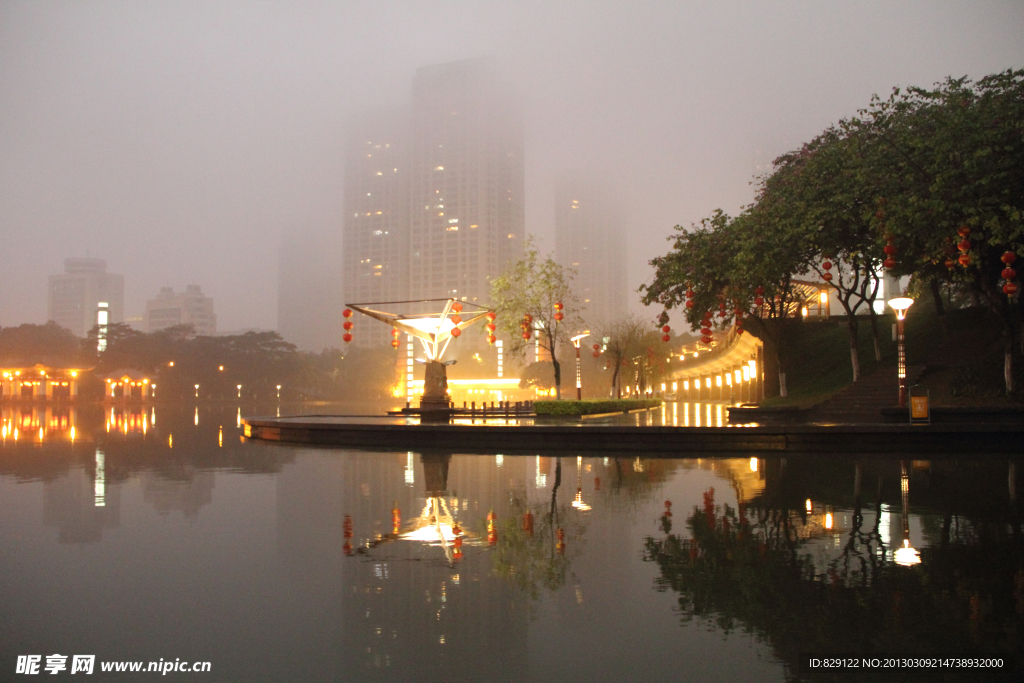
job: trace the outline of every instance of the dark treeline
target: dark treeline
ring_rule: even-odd
[[[25,325],[0,329],[0,365],[7,367],[29,367],[40,364],[56,367],[72,367],[91,370],[83,376],[81,397],[102,396],[105,376],[131,369],[143,373],[157,383],[161,399],[195,398],[197,383],[199,398],[217,400],[241,397],[247,399],[269,399],[277,397],[279,384],[281,399],[370,400],[387,398],[396,380],[394,352],[382,351],[324,349],[320,354],[301,352],[275,332],[249,332],[239,335],[215,336],[196,336],[191,326],[175,326],[151,333],[142,333],[120,323],[108,326],[106,350],[98,352],[96,327],[83,341],[51,321],[44,325]]]

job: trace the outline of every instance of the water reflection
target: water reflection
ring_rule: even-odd
[[[802,677],[795,664],[799,652],[1018,652],[1024,617],[1024,564],[1015,461],[810,458],[666,459],[580,453],[476,456],[443,451],[377,453],[244,442],[235,405],[172,408],[158,405],[139,412],[81,408],[62,423],[59,414],[5,410],[2,424],[11,431],[0,447],[0,564],[8,588],[0,589],[0,610],[8,625],[0,649],[3,662],[25,652],[95,652],[102,658],[143,658],[166,652],[215,662],[211,680],[638,680],[675,680],[681,670],[696,680],[782,680]],[[715,406],[686,404],[650,412],[656,420],[717,419]]]

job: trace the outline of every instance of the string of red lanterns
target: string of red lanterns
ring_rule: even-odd
[[[353,313],[351,309],[346,308],[343,312],[343,317],[346,319],[343,325],[345,332],[342,338],[344,342],[348,343],[352,341],[353,337],[351,330],[353,329],[354,325],[351,319]]]
[[[1001,274],[1006,281],[1002,289],[1008,297],[1012,297],[1018,290],[1018,285],[1014,281],[1017,274],[1012,265],[1015,261],[1017,257],[1016,253],[1011,251],[1007,251],[1001,256],[1001,260],[1005,267]]]
[[[488,330],[487,340],[489,345],[493,345],[496,341],[496,337],[494,333],[496,330],[496,326],[493,321],[496,319],[496,313],[492,311],[488,311],[485,316],[489,321],[485,328]]]
[[[971,233],[971,228],[965,225],[960,227],[957,232],[961,239],[961,241],[956,245],[961,254],[957,259],[960,264],[965,267],[969,266],[971,262],[971,255],[968,253],[972,245],[969,239],[968,239]]]

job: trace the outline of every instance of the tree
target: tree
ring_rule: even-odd
[[[642,350],[646,345],[645,335],[649,334],[650,324],[635,314],[631,313],[613,322],[602,333],[602,337],[607,339],[603,353],[613,372],[611,380],[610,391],[614,392],[616,398],[622,398],[621,384],[622,369],[636,357],[640,355]]]
[[[524,256],[508,267],[503,274],[491,282],[491,297],[497,317],[496,324],[501,332],[510,339],[506,353],[513,358],[524,359],[533,339],[537,339],[551,356],[557,398],[561,399],[561,365],[557,357],[557,348],[560,343],[569,343],[570,337],[582,328],[582,306],[578,298],[572,291],[571,284],[576,274],[575,270],[562,267],[549,256],[542,261],[532,237],[527,237]],[[564,307],[556,311],[556,303]]]

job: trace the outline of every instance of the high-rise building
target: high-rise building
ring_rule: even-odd
[[[65,273],[49,276],[48,289],[48,318],[82,338],[96,325],[98,304],[105,301],[108,305],[109,323],[123,322],[124,286],[124,276],[106,272],[107,264],[105,260],[97,258],[68,258],[64,260]]]
[[[403,109],[378,111],[351,120],[346,151],[344,194],[345,220],[343,234],[343,289],[345,301],[351,303],[386,302],[408,299],[409,212],[408,113]],[[355,334],[356,343],[362,346],[382,348],[392,339],[386,326],[366,321]]]
[[[410,284],[414,298],[456,298],[477,303],[489,302],[489,279],[500,275],[508,262],[521,254],[524,234],[524,190],[523,133],[516,106],[503,95],[493,59],[476,59],[420,68],[413,81],[411,167]]]
[[[147,332],[153,332],[177,325],[189,324],[193,326],[196,334],[202,336],[211,336],[216,334],[216,317],[214,313],[212,298],[204,296],[199,285],[188,285],[183,293],[175,293],[172,287],[162,287],[156,298],[147,300],[145,317]]]
[[[489,303],[490,279],[500,275],[509,262],[521,254],[525,227],[524,202],[523,134],[520,113],[499,83],[494,59],[477,59],[419,68],[413,81],[411,105],[406,109],[377,113],[353,121],[346,153],[343,293],[345,302],[356,303],[451,298],[482,304]],[[378,347],[391,341],[388,328],[365,321],[354,334],[355,344]]]
[[[621,209],[612,198],[611,191],[598,185],[580,182],[564,182],[556,190],[556,259],[561,265],[575,269],[577,273],[573,288],[585,306],[583,314],[591,328],[599,329],[627,312],[626,242]]]
[[[319,352],[326,348],[342,346],[341,335],[341,275],[343,271],[338,269],[339,255],[337,241],[307,231],[291,233],[282,243],[279,253],[279,276],[277,330],[284,340],[305,351]]]

